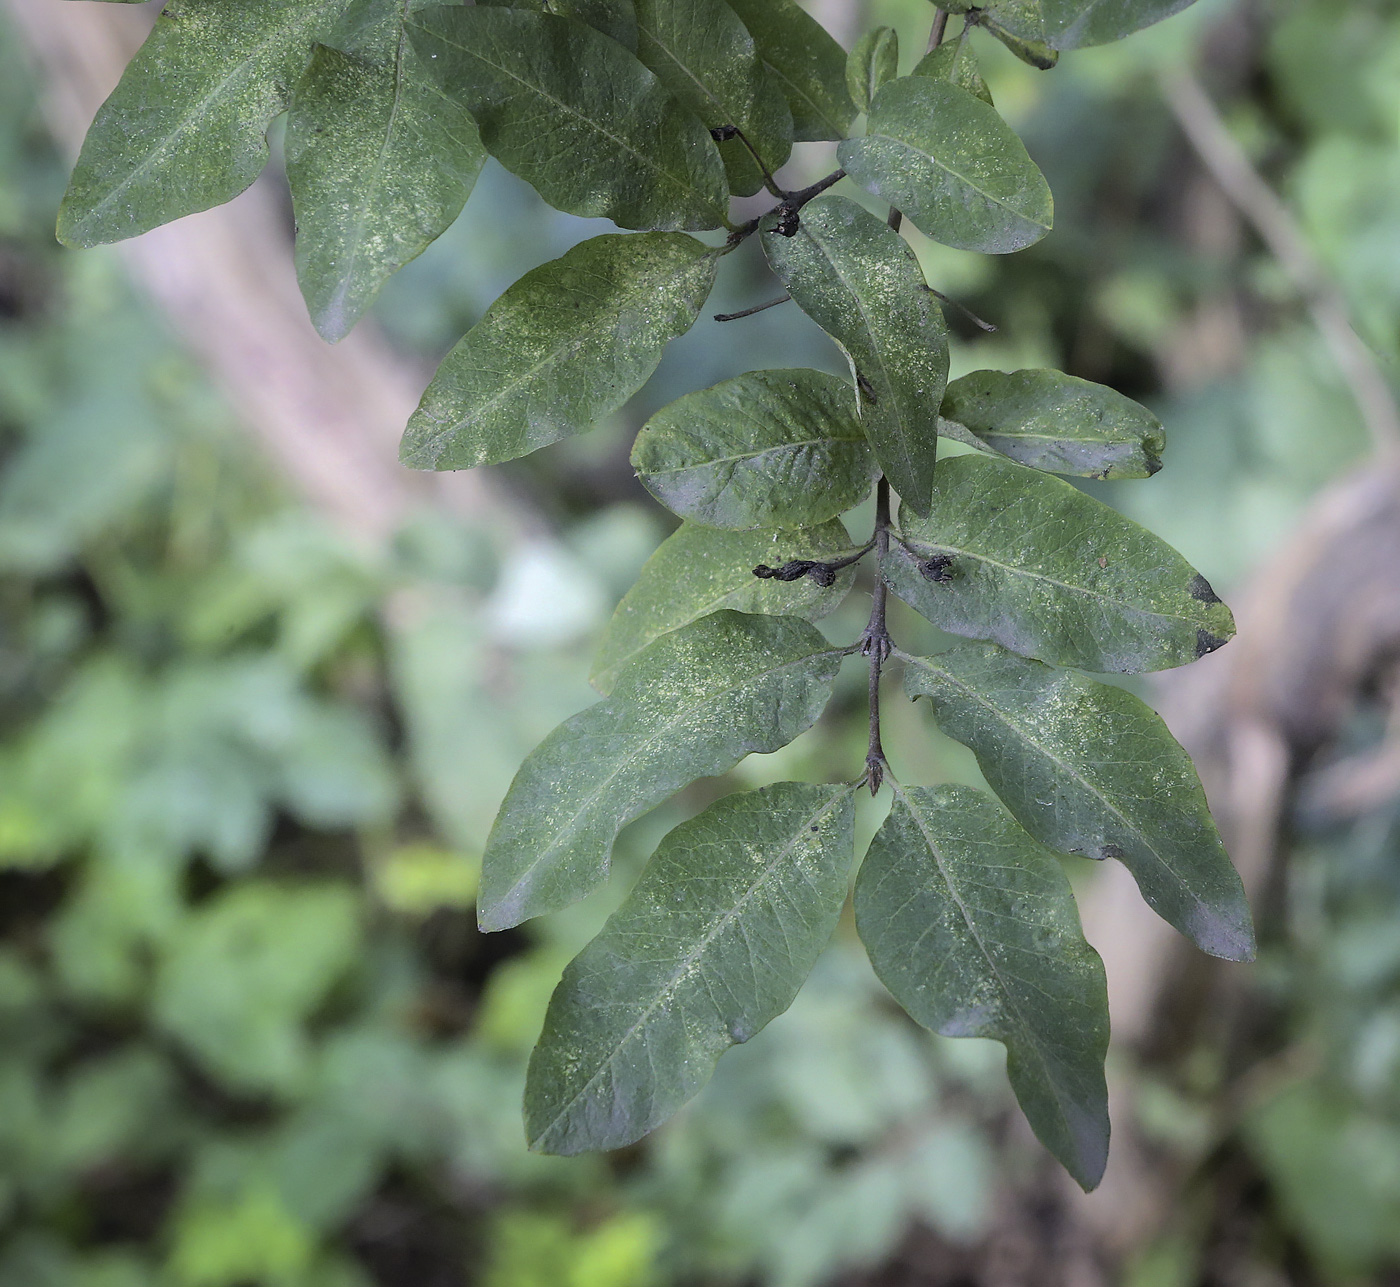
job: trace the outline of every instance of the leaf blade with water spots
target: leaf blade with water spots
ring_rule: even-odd
[[[1007,1046],[1009,1077],[1023,1111],[1039,1138],[1087,1191],[1099,1183],[1107,1157],[1109,1128],[1103,1065],[1110,1033],[1103,965],[1082,934],[1073,895],[1056,856],[1025,833],[995,800],[966,786],[896,789],[893,806],[861,865],[854,890],[856,926],[878,976],[905,1010],[920,1024],[942,1035],[992,1037]]]
[[[992,449],[1021,464],[1049,472],[1104,479],[1149,477],[1160,469],[1165,438],[1160,420],[1144,407],[1112,389],[1053,370],[1024,370],[1015,372],[977,371],[950,383],[943,399],[942,416],[961,425]]]
[[[623,1147],[655,1128],[701,1088],[726,1048],[747,1040],[790,1005],[837,925],[845,899],[853,849],[854,792],[850,787],[781,783],[757,791],[725,798],[666,836],[628,899],[568,968],[550,1004],[541,1041],[531,1057],[525,1094],[527,1135],[532,1149],[563,1154]]]
[[[678,399],[652,417],[637,436],[630,461],[642,482],[658,500],[686,520],[724,529],[801,526],[825,521],[857,505],[871,490],[875,469],[847,382],[823,372],[802,369],[751,372]]]
[[[763,65],[749,31],[725,0],[636,0],[639,57],[674,95],[712,129],[733,125],[741,131],[772,173],[787,162],[793,144],[793,117],[780,87]],[[735,138],[719,143],[732,193],[751,196],[763,186],[764,176],[741,140]]]
[[[696,778],[724,773],[747,754],[775,751],[811,726],[827,703],[841,656],[810,624],[790,617],[758,617],[724,610],[658,638],[623,668],[610,696],[559,726],[528,756],[509,789],[485,847],[478,915],[482,930],[501,930],[585,898],[606,876],[613,841],[621,827]]]
[[[456,469],[513,459],[592,426],[598,419],[621,406],[651,376],[667,343],[689,329],[713,286],[717,253],[690,236],[670,232],[596,237],[526,275],[509,288],[444,359],[410,421],[400,450],[403,462],[417,468]]]
[[[824,195],[804,207],[796,236],[781,235],[772,216],[763,225],[762,240],[770,264],[800,307],[844,348],[861,392],[861,421],[880,467],[902,499],[917,512],[926,512],[937,455],[937,412],[946,384],[948,365],[947,331],[943,316],[907,243],[882,221],[847,198]]]
[[[838,161],[858,184],[902,211],[923,233],[944,245],[991,254],[1008,254],[1035,244],[1052,229],[1053,203],[1048,185],[1017,136],[990,105],[955,84],[924,76],[909,76],[888,83],[879,93],[871,108],[867,136],[840,144]]]
[[[471,116],[434,87],[409,44],[403,23],[395,21],[384,44],[358,55],[319,45],[293,95],[286,138],[287,174],[297,227],[296,272],[313,321],[323,338],[334,341],[348,333],[388,277],[423,251],[454,221],[469,196],[486,156]]]
[[[734,532],[685,523],[656,550],[618,606],[603,633],[589,679],[605,695],[611,692],[620,668],[656,638],[722,608],[759,615],[792,615],[815,621],[834,611],[854,583],[855,566],[840,570],[830,586],[822,586],[808,575],[790,582],[756,577],[751,570],[760,563],[775,567],[797,558],[831,562],[853,552],[845,527],[835,519],[819,526]]]
[[[846,54],[838,43],[817,21],[790,0],[729,0],[755,41],[759,55],[785,95],[793,116],[795,141],[838,140],[845,137],[857,113],[845,86]]]
[[[158,16],[151,33],[92,122],[58,214],[58,237],[66,245],[85,247],[132,237],[175,219],[224,203],[250,186],[268,159],[267,129],[287,105],[293,87],[311,55],[313,42],[324,37],[349,0],[282,0],[254,7],[240,0],[175,0]]]
[[[992,645],[970,645],[928,658],[906,658],[905,687],[911,698],[926,697],[942,731],[973,749],[989,784],[1031,836],[1054,849],[1121,861],[1131,871],[1148,905],[1206,952],[1226,960],[1253,960],[1254,937],[1245,893],[1217,832],[1194,765],[1155,712],[1131,692],[1012,655]]]
[[[1234,633],[1233,617],[1204,579],[1167,543],[1064,481],[994,457],[968,455],[940,461],[930,516],[899,519],[905,543],[893,547],[884,569],[892,591],[943,630],[970,638],[991,640],[1016,653],[1045,662],[1101,672],[1135,673],[1184,665],[1223,645]]]
[[[725,224],[728,196],[720,154],[703,123],[675,100],[637,57],[614,40],[573,19],[507,8],[442,6],[416,11],[411,20],[411,36],[444,91],[475,117],[484,147],[556,208],[575,215],[608,217],[624,228],[664,230],[709,229]]]

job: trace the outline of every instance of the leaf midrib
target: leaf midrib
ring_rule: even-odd
[[[981,705],[1016,735],[1053,763],[1100,801],[1104,808],[1115,816],[1122,824],[1178,883],[1186,894],[1199,906],[1208,910],[1208,906],[1191,888],[1166,858],[1151,842],[1145,833],[1135,824],[1092,782],[1076,770],[1070,762],[1066,761],[1034,737],[1026,727],[1013,720],[1008,713],[946,670],[929,664],[926,660],[905,656],[906,664],[912,664],[925,671],[939,676]]]
[[[970,178],[917,145],[881,132],[875,132],[867,135],[867,139],[878,139],[895,145],[911,155],[928,162],[1022,222],[1049,232],[1054,224],[1044,222],[1012,206],[1007,199],[996,196],[980,186]]]
[[[1042,581],[1075,595],[1101,601],[1127,613],[1185,623],[1195,629],[1206,629],[1200,622],[1176,613],[1143,608],[1123,599],[1069,583],[1043,573],[1026,571],[975,550],[945,543],[927,541],[916,537],[910,538],[905,535],[911,545],[919,546],[931,553],[947,551],[956,556],[964,556],[1003,570],[1012,576],[1025,580]]]
[[[184,133],[195,127],[194,122],[205,115],[210,104],[220,97],[226,88],[242,74],[251,74],[253,64],[269,49],[279,43],[290,39],[292,33],[303,28],[310,28],[325,9],[335,7],[341,0],[326,0],[301,16],[298,24],[295,13],[285,26],[276,30],[254,46],[243,58],[182,116],[176,126],[149,147],[145,158],[135,167],[104,197],[89,208],[78,226],[87,226],[98,220],[99,215],[104,211],[154,166],[158,155]]]
[[[1046,1083],[1055,1089],[1053,1100],[1062,1125],[1072,1139],[1073,1133],[1068,1116],[1061,1104],[1061,1097],[1056,1079],[1050,1074],[1052,1064],[1034,1031],[1023,1015],[1012,992],[995,960],[984,942],[973,917],[960,895],[957,887],[945,864],[938,846],[914,803],[900,787],[892,782],[891,786],[896,798],[904,803],[925,841],[942,877],[949,894],[962,917],[969,933],[1010,1006],[1027,1045],[1033,1050],[1044,1074]]]
[[[817,448],[827,445],[862,444],[867,441],[862,433],[851,437],[830,436],[771,444],[748,452],[696,461],[691,463],[659,468],[643,467],[642,471],[649,476],[681,473],[755,459],[777,452],[794,451],[805,448]]]
[[[826,804],[806,817],[801,824],[733,905],[705,934],[690,952],[682,959],[673,973],[630,1027],[600,1060],[598,1067],[589,1079],[564,1105],[532,1141],[532,1145],[545,1139],[586,1095],[659,1006],[670,999],[683,980],[694,972],[707,949],[738,917],[745,906],[770,879],[814,824],[844,800],[845,794],[842,790]]]
[[[688,196],[699,199],[703,206],[709,207],[709,199],[684,179],[674,174],[636,149],[624,139],[613,135],[600,124],[549,93],[540,86],[532,83],[500,64],[492,61],[482,53],[458,43],[442,33],[418,24],[413,24],[446,45],[486,64],[580,122],[637,159],[646,168],[657,174]]]

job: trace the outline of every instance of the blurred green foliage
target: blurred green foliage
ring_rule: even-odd
[[[523,547],[431,512],[408,524],[389,551],[365,551],[284,493],[202,376],[125,284],[114,254],[59,254],[50,233],[65,171],[46,140],[15,40],[0,35],[0,1287],[304,1287],[477,1283],[492,1287],[633,1287],[742,1282],[807,1287],[885,1260],[916,1223],[952,1247],[984,1236],[1002,1190],[1036,1165],[1005,1123],[998,1047],[928,1038],[891,1009],[844,926],[793,1010],[724,1061],[710,1088],[652,1140],[613,1158],[548,1159],[525,1153],[518,1114],[524,1062],[563,964],[596,929],[679,811],[662,810],[625,831],[608,892],[534,930],[482,938],[472,914],[481,842],[517,762],[548,729],[587,702],[590,648],[613,605],[668,528],[626,474],[626,443],[661,402],[751,367],[813,364],[839,371],[840,357],[794,309],[774,309],[729,329],[702,320],[615,424],[501,471],[536,497],[559,539]],[[1236,229],[1213,230],[1150,72],[1242,21],[1245,71],[1222,75],[1232,128],[1295,209],[1382,359],[1400,360],[1400,3],[1281,0],[1248,7],[1204,0],[1179,19],[1040,75],[985,41],[984,72],[1057,194],[1057,235],[1006,262],[918,244],[930,281],[1002,327],[994,338],[960,322],[954,371],[1058,363],[1150,403],[1168,425],[1167,470],[1104,494],[1177,546],[1218,585],[1230,586],[1280,540],[1318,487],[1365,451],[1353,404],[1280,270]],[[1142,1124],[1201,1177],[1127,1276],[1133,1287],[1209,1282],[1212,1157],[1249,1167],[1259,1282],[1371,1283],[1400,1265],[1400,811],[1339,830],[1299,824],[1301,840],[1257,973],[1278,1052],[1229,1094],[1209,1050],[1179,1073],[1139,1073]],[[551,214],[493,165],[455,229],[386,289],[378,320],[405,351],[436,357],[516,275],[601,229]],[[864,752],[857,669],[838,714],[782,752],[741,766],[735,784],[840,774]],[[977,781],[974,763],[903,703],[890,703],[886,747],[925,780]],[[875,0],[869,18],[898,28],[907,62],[923,47],[926,0]],[[738,309],[775,294],[756,258],[722,284],[715,308]],[[722,790],[703,783],[682,799],[694,811]]]

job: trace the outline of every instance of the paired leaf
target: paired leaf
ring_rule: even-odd
[[[183,216],[226,202],[248,187],[262,170],[268,157],[267,128],[284,109],[317,40],[322,38],[348,0],[271,0],[254,6],[243,0],[172,0],[92,123],[58,214],[58,236],[66,245],[86,247],[131,237]]]
[[[748,30],[725,0],[636,0],[639,58],[677,98],[713,130],[727,125],[739,128],[772,173],[788,160],[793,140],[793,117],[777,81],[767,73]],[[750,196],[763,186],[764,175],[740,139],[734,138],[720,143],[731,192]]]
[[[717,253],[684,233],[649,233],[597,237],[525,275],[505,292],[444,359],[408,425],[400,456],[405,463],[418,468],[456,469],[513,459],[590,427],[597,419],[621,406],[652,375],[667,342],[689,330],[712,287],[717,267]]]
[[[296,263],[298,278],[314,324],[323,337],[334,342],[348,333],[388,277],[423,251],[455,220],[470,194],[486,156],[470,114],[435,88],[411,48],[402,22],[395,22],[367,58],[319,46],[294,93],[286,137],[287,173],[297,226]]]
[[[846,53],[819,23],[790,0],[728,0],[754,39],[760,57],[787,99],[794,123],[794,138],[800,142],[844,139],[857,113],[845,85]]]
[[[838,377],[812,370],[775,370],[749,373],[679,399],[655,415],[638,434],[630,460],[647,489],[676,514],[707,526],[734,529],[790,527],[821,522],[857,505],[871,490],[875,468],[860,422],[856,419],[849,385]]]
[[[530,1060],[525,1096],[527,1137],[533,1149],[558,1154],[617,1148],[633,1143],[667,1119],[705,1084],[725,1049],[747,1040],[789,1007],[839,922],[853,856],[854,793],[850,787],[780,783],[755,792],[727,797],[665,837],[630,896],[568,968],[549,1005],[543,1035]]]
[[[756,614],[797,616],[817,621],[834,611],[854,583],[855,566],[837,571],[833,584],[825,587],[807,575],[792,581],[755,577],[752,568],[763,563],[774,568],[796,558],[833,562],[853,552],[845,527],[835,519],[814,527],[731,532],[685,523],[656,550],[604,629],[590,678],[596,689],[605,694],[611,691],[620,668],[656,638],[722,608]]]
[[[926,519],[900,517],[908,547],[894,546],[884,568],[890,588],[929,620],[951,633],[995,642],[1023,656],[1093,671],[1132,673],[1184,665],[1222,646],[1234,633],[1233,617],[1205,580],[1177,552],[1159,538],[1064,481],[992,457],[968,455],[939,462],[932,510]]]
[[[1013,656],[994,646],[972,645],[924,659],[906,658],[905,687],[911,698],[928,697],[941,730],[973,749],[988,782],[1030,835],[1057,850],[1122,861],[1132,873],[1148,905],[1209,954],[1229,960],[1253,960],[1254,936],[1244,890],[1220,839],[1192,762],[1152,708],[1125,690]]]
[[[1022,464],[1051,472],[1104,479],[1149,477],[1160,469],[1165,438],[1161,422],[1146,408],[1110,388],[1051,370],[1025,370],[1007,374],[994,371],[977,371],[949,384],[942,405],[942,416],[964,427],[985,445]]]
[[[846,67],[847,88],[855,105],[860,111],[868,112],[873,99],[880,88],[898,75],[899,42],[896,30],[888,27],[878,27],[868,32],[858,40],[848,56]]]
[[[847,198],[826,195],[804,206],[797,234],[789,238],[776,231],[774,215],[763,225],[763,245],[770,264],[800,307],[844,348],[861,394],[861,422],[879,465],[906,504],[921,514],[927,511],[937,453],[937,414],[947,381],[948,353],[946,324],[909,245],[878,218]]]
[[[810,624],[790,617],[757,617],[724,610],[659,638],[622,669],[611,696],[560,725],[526,759],[510,787],[486,845],[478,914],[482,930],[499,930],[564,907],[587,895],[605,879],[613,842],[620,828],[696,778],[724,773],[747,754],[776,751],[813,724],[828,701],[841,656]]]
[[[878,976],[905,1010],[920,1024],[943,1035],[994,1038],[1007,1047],[1010,1082],[1035,1133],[1086,1190],[1097,1185],[1106,1163],[1109,1129],[1103,1064],[1110,1034],[1103,964],[1082,934],[1072,892],[1055,854],[1029,837],[993,799],[969,787],[944,787],[897,789],[891,812],[872,843],[859,872],[854,895],[856,926]]]
[[[1051,230],[1054,206],[1048,185],[1016,135],[989,104],[954,84],[924,76],[911,76],[890,82],[881,90],[871,108],[866,138],[846,140],[838,149],[838,161],[862,187],[901,210],[925,234],[944,245],[994,254],[1012,253],[1036,243]]]
[[[981,73],[975,50],[968,36],[970,29],[966,27],[960,38],[954,41],[946,41],[927,54],[915,67],[912,74],[949,82],[965,90],[989,105],[993,105],[993,99]]]
[[[622,227],[642,229],[705,229],[723,225],[728,208],[722,161],[705,125],[671,96],[652,73],[624,46],[575,20],[516,9],[442,5],[417,12],[411,18],[412,39],[446,95],[461,103],[476,120],[484,147],[507,168],[531,184],[548,203],[571,214],[608,217]]]
[[[632,0],[475,0],[478,5],[524,9],[575,19],[614,39],[635,53],[638,41],[637,17]]]

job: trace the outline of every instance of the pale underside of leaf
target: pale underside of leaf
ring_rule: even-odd
[[[1054,854],[1026,835],[993,799],[969,787],[896,788],[894,805],[861,866],[855,893],[856,924],[879,977],[914,1019],[941,1035],[992,1037],[1008,1047],[1008,1073],[1021,1106],[1036,1133],[1086,1190],[1097,1184],[1106,1162],[1109,1132],[1103,1063],[1108,1043],[1107,995],[1102,962],[1082,936],[1071,890]]]
[[[930,700],[941,730],[974,750],[987,780],[1022,825],[1040,842],[1062,851],[1118,860],[1129,868],[1150,906],[1208,953],[1231,961],[1254,958],[1253,934],[1243,888],[1218,835],[1193,765],[1153,710],[1130,692],[1013,656],[993,646],[969,646],[926,659],[906,658],[906,692]]]
[[[699,1090],[726,1048],[747,1040],[789,1006],[837,925],[845,898],[853,848],[853,790],[847,787],[781,783],[751,793],[727,797],[666,836],[632,893],[594,941],[570,965],[550,1004],[543,1036],[531,1059],[526,1091],[527,1134],[534,1149],[565,1154],[626,1146],[656,1127]]]
[[[500,930],[563,907],[587,895],[606,877],[612,844],[621,827],[694,779],[723,773],[748,754],[775,751],[812,725],[827,703],[841,657],[809,623],[790,617],[758,617],[723,610],[659,638],[623,668],[611,696],[562,724],[526,759],[508,792],[486,846],[478,914],[483,930]]]

